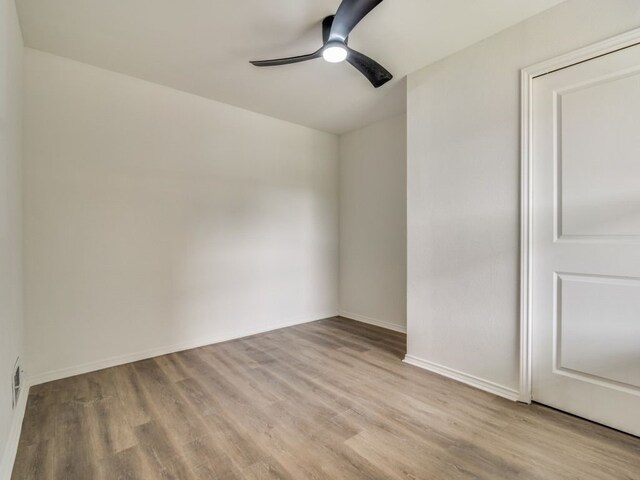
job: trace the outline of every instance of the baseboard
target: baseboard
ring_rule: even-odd
[[[18,448],[22,425],[25,413],[30,385],[27,378],[24,384],[17,404],[14,410],[8,438],[0,463],[0,480],[10,480]]]
[[[224,336],[217,336],[175,344],[108,358],[75,366],[65,368],[42,373],[29,377],[29,384],[33,386],[44,383],[116,366],[191,349],[232,340],[292,326],[299,325],[331,317],[336,315],[325,315],[309,319],[284,322],[257,329],[247,330]]]
[[[407,334],[406,333],[407,331],[406,326],[397,325],[393,323],[381,320],[376,319],[362,315],[346,311],[340,311],[337,315],[353,320],[387,329]]]
[[[520,399],[518,390],[511,389],[495,383],[435,363],[418,358],[407,354],[404,359],[404,362],[424,369],[471,386],[505,398],[513,401],[517,401]]]

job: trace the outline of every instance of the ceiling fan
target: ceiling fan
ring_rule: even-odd
[[[383,0],[343,0],[340,5],[335,15],[326,17],[323,21],[323,46],[313,53],[299,56],[269,60],[251,61],[250,63],[259,67],[276,66],[296,63],[323,57],[327,62],[338,63],[346,60],[368,79],[375,88],[382,86],[393,78],[392,74],[372,59],[348,46],[348,37],[355,26]]]

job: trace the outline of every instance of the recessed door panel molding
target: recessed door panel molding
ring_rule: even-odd
[[[554,306],[555,318],[554,348],[555,352],[554,372],[594,383],[640,395],[640,319],[638,315],[640,311],[640,278],[607,276],[570,273],[556,273]]]
[[[522,396],[630,433],[640,436],[640,133],[640,29],[613,41],[523,71],[523,207],[522,370]]]
[[[640,137],[637,133],[640,129],[640,66],[571,86],[554,92],[555,105],[556,207],[556,238],[561,241],[581,240],[602,241],[640,241]]]

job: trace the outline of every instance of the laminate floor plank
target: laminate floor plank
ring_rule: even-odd
[[[96,466],[99,459],[92,450],[90,443],[90,432],[86,406],[83,402],[75,401],[69,401],[60,405],[57,414],[56,434],[53,440],[54,452],[54,460],[53,464],[54,478],[58,479],[69,478],[93,478],[97,476]]]
[[[85,417],[87,420],[89,432],[89,440],[93,453],[97,458],[101,459],[112,455],[135,446],[137,442],[133,429],[128,423],[119,402],[117,398],[111,397],[102,399],[91,403],[85,407]]]
[[[55,473],[53,445],[53,440],[44,440],[41,442],[29,444],[25,442],[20,443],[14,466],[13,478],[52,480],[55,479]]]
[[[144,390],[141,382],[136,372],[133,364],[127,364],[116,367],[107,370],[110,374],[116,389],[120,407],[124,415],[129,426],[134,427],[147,423],[152,420],[150,402]]]
[[[101,480],[134,480],[152,475],[154,472],[149,469],[138,446],[134,446],[103,458],[98,465],[98,474],[97,478]]]
[[[56,417],[58,405],[52,392],[52,383],[35,386],[30,390],[23,423],[23,429],[19,444],[26,446],[30,446],[37,443],[41,443],[54,438],[55,432]]]
[[[32,387],[29,394],[12,480],[131,480],[135,479],[226,480],[425,479],[640,480],[640,439],[542,406],[518,404],[403,363],[406,335],[337,317],[115,367]]]
[[[158,364],[154,359],[151,359],[135,363],[136,372],[151,402],[151,409],[156,423],[163,425],[180,444],[185,444],[198,437],[206,434],[206,429],[199,415],[189,405],[175,385],[164,373]]]

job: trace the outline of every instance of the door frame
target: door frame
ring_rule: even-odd
[[[532,279],[533,257],[532,231],[533,221],[533,185],[532,170],[533,154],[532,150],[533,140],[532,120],[533,116],[533,81],[537,77],[629,47],[640,44],[640,27],[611,38],[530,66],[521,70],[521,233],[520,240],[521,254],[520,277],[520,383],[518,400],[525,403],[532,403],[532,328],[533,324],[532,309]]]

